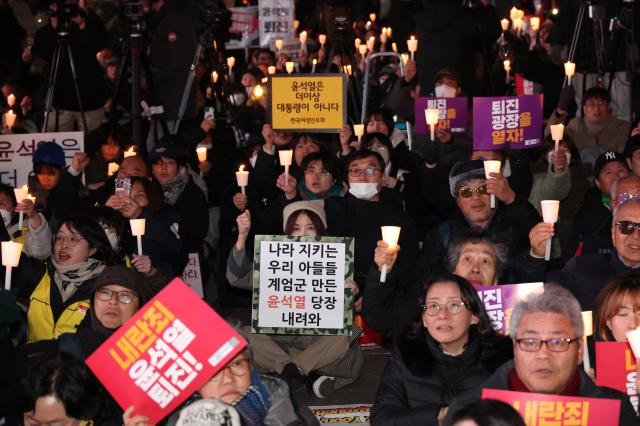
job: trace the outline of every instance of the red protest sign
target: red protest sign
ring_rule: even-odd
[[[530,426],[545,425],[569,425],[592,426],[611,425],[618,424],[620,412],[620,401],[616,400],[555,395],[488,389],[483,389],[482,398],[500,400],[513,406],[522,416],[526,424]]]
[[[637,368],[635,359],[630,345],[626,342],[596,342],[596,381],[597,385],[613,388],[628,395],[632,404],[637,411],[640,391],[636,386]]]
[[[143,414],[149,417],[149,423],[156,424],[177,407],[223,367],[231,359],[246,346],[245,340],[214,311],[204,302],[180,279],[176,278],[144,306],[87,359],[86,363],[123,409],[133,405],[136,409],[136,414]]]

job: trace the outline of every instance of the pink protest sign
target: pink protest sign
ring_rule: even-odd
[[[454,133],[464,133],[467,129],[467,97],[446,98],[424,97],[419,97],[415,99],[415,123],[416,133],[429,133],[429,129],[426,122],[425,109],[438,109],[439,116],[436,130],[445,130]]]
[[[180,279],[176,278],[144,306],[87,359],[86,363],[123,409],[135,406],[135,413],[149,416],[149,423],[156,424],[176,408],[222,368],[230,360],[246,346],[245,340],[214,311],[204,302]]]
[[[473,99],[473,150],[499,150],[504,148],[505,143],[509,143],[509,149],[526,149],[540,146],[542,142],[542,133],[543,127],[542,114],[543,100],[542,95],[532,95],[528,96],[496,97],[477,97]]]
[[[571,425],[590,426],[617,425],[620,414],[620,400],[566,396],[488,389],[483,389],[482,398],[500,400],[513,406],[522,416],[526,424],[530,426],[547,425]]]
[[[632,404],[637,412],[638,411],[639,395],[640,391],[636,386],[637,370],[636,361],[631,348],[627,342],[596,342],[596,381],[597,385],[613,388],[628,395]]]

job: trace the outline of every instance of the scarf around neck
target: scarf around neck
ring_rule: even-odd
[[[263,425],[263,421],[266,416],[271,404],[269,394],[259,375],[254,368],[251,374],[251,384],[247,390],[232,404],[242,419],[242,424],[248,426],[254,426]]]
[[[51,262],[55,268],[54,277],[54,281],[60,293],[63,303],[73,296],[78,288],[87,281],[96,277],[102,272],[105,267],[104,263],[94,258],[89,258],[83,262],[68,266],[60,266],[52,257]]]
[[[164,195],[164,199],[166,203],[172,206],[176,203],[189,181],[189,174],[184,166],[179,169],[178,173],[174,179],[161,185],[163,190]]]

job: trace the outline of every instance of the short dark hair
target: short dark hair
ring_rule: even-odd
[[[284,230],[285,235],[290,235],[292,232],[296,221],[301,213],[305,213],[310,219],[316,229],[318,236],[323,236],[328,234],[326,228],[317,214],[309,210],[302,209],[294,212],[290,215],[286,223]]]
[[[393,115],[387,110],[383,108],[379,108],[381,109],[376,109],[370,112],[366,118],[364,122],[365,126],[365,131],[367,123],[373,119],[371,118],[379,118],[384,122],[387,127],[389,132],[389,136],[391,135],[394,129],[394,124]]]
[[[583,106],[585,105],[588,100],[593,99],[600,99],[605,101],[610,104],[611,98],[609,91],[607,89],[599,87],[592,87],[585,91],[582,102]]]
[[[340,184],[343,179],[342,172],[340,166],[336,157],[328,152],[319,151],[311,153],[304,157],[301,166],[301,168],[304,172],[312,161],[320,161],[324,169],[326,170],[332,175],[336,182],[336,184]]]
[[[65,223],[70,226],[87,240],[90,247],[96,250],[95,254],[89,256],[104,262],[109,265],[113,262],[114,253],[107,237],[102,227],[92,218],[82,215],[70,215],[61,220],[54,232],[55,235]]]
[[[390,157],[393,149],[393,145],[389,137],[379,132],[372,133],[368,133],[362,137],[362,141],[361,148],[364,149],[372,149],[370,148],[374,141],[378,141],[383,145],[389,150]]]
[[[465,420],[473,420],[477,425],[488,426],[526,426],[524,421],[518,411],[510,405],[502,401],[487,399],[483,399],[467,405],[447,418],[443,426],[453,426],[460,421]]]
[[[164,195],[160,184],[155,177],[148,179],[144,177],[132,176],[131,179],[131,186],[137,183],[141,185],[144,192],[149,202],[149,209],[154,212],[158,212],[162,208],[164,201]]]
[[[385,166],[384,158],[378,153],[367,149],[363,149],[359,151],[353,152],[348,156],[347,161],[347,168],[349,168],[351,163],[355,161],[360,160],[371,157],[374,157],[378,161],[380,169],[383,170]]]
[[[29,362],[27,373],[21,379],[18,388],[16,406],[19,417],[23,414],[34,410],[37,401],[40,397],[53,396],[62,403],[68,416],[81,420],[92,420],[99,416],[102,404],[100,388],[95,378],[84,363],[76,360],[66,353],[58,353],[52,357],[37,357]]]

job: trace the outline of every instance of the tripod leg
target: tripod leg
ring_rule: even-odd
[[[79,88],[77,74],[71,48],[69,44],[65,42],[65,46],[68,54],[68,59],[70,63],[70,67],[72,72],[72,77],[74,85],[75,93],[79,108],[83,125],[83,129],[85,133],[89,131],[87,124],[83,106],[80,94],[80,90]]]
[[[201,41],[198,45],[195,53],[193,62],[190,66],[187,81],[184,88],[179,109],[178,114],[171,133],[173,135],[177,134],[178,129],[184,115],[186,108],[187,102],[189,98],[195,75],[195,71],[202,51],[202,46],[205,41]]]
[[[47,131],[47,127],[48,123],[49,115],[52,109],[53,98],[55,91],[55,85],[57,81],[58,71],[61,52],[60,44],[58,44],[55,49],[52,59],[50,72],[45,103],[44,117],[42,129],[43,133]],[[57,130],[57,117],[55,129]]]

